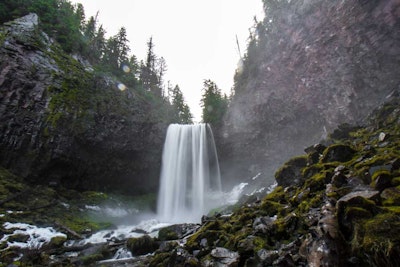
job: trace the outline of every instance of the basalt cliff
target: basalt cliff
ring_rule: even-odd
[[[238,180],[244,177],[250,178],[260,173],[272,183],[273,178],[270,174],[288,158],[301,152],[308,144],[318,142],[326,137],[328,132],[345,123],[355,124],[360,123],[395,90],[399,89],[400,81],[400,30],[400,2],[396,0],[382,1],[335,1],[306,0],[302,1],[264,1],[265,19],[254,26],[247,53],[243,59],[243,66],[239,67],[235,77],[234,95],[225,117],[224,126],[218,132],[219,151],[224,179]]]
[[[39,19],[34,13],[5,24],[0,29],[0,165],[33,183],[60,185],[82,190],[118,190],[136,194],[156,191],[160,166],[162,145],[167,125],[166,120],[162,119],[162,103],[157,107],[145,93],[129,89],[122,91],[118,89],[124,86],[115,78],[94,70],[92,66],[80,57],[66,54],[55,42],[39,29]]]

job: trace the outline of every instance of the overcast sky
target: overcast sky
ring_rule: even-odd
[[[228,95],[233,84],[233,76],[239,60],[239,55],[236,43],[237,34],[242,54],[246,51],[247,38],[255,15],[260,21],[262,17],[262,0],[256,0],[72,0],[73,4],[79,2],[83,4],[87,18],[94,15],[99,11],[98,21],[105,27],[108,36],[115,35],[122,26],[126,27],[131,51],[140,60],[144,60],[146,56],[147,42],[152,35],[155,46],[154,51],[157,56],[165,58],[168,68],[165,80],[179,85],[189,106],[198,123],[201,119],[201,112],[200,101],[204,79],[211,79]]]

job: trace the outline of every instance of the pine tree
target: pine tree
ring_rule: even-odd
[[[172,105],[175,111],[175,113],[174,120],[182,124],[189,124],[193,123],[192,120],[193,117],[190,111],[190,110],[189,106],[185,103],[183,95],[178,85],[176,85],[172,91]]]
[[[221,125],[223,117],[227,109],[228,105],[228,98],[225,93],[224,96],[221,91],[218,87],[213,81],[209,80],[205,80],[203,84],[203,93],[201,101],[202,111],[202,119],[204,123],[208,123],[212,124],[216,126]]]

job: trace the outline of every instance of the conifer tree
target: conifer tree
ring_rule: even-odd
[[[176,85],[172,91],[172,105],[175,111],[175,121],[182,124],[191,124],[193,116],[191,114],[189,106],[185,103],[183,95],[178,85]]]
[[[208,79],[204,81],[203,86],[203,93],[201,101],[202,111],[202,119],[204,123],[210,123],[216,126],[221,125],[223,117],[227,109],[228,105],[228,98],[225,93],[224,96],[221,91],[216,84],[216,83]]]

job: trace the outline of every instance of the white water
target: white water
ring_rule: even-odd
[[[160,178],[160,186],[157,211],[160,220],[166,222],[200,222],[202,215],[206,214],[209,210],[220,205],[218,199],[221,195],[221,181],[217,155],[214,141],[211,129],[208,124],[184,125],[173,124],[168,127],[162,158],[162,166]]]

